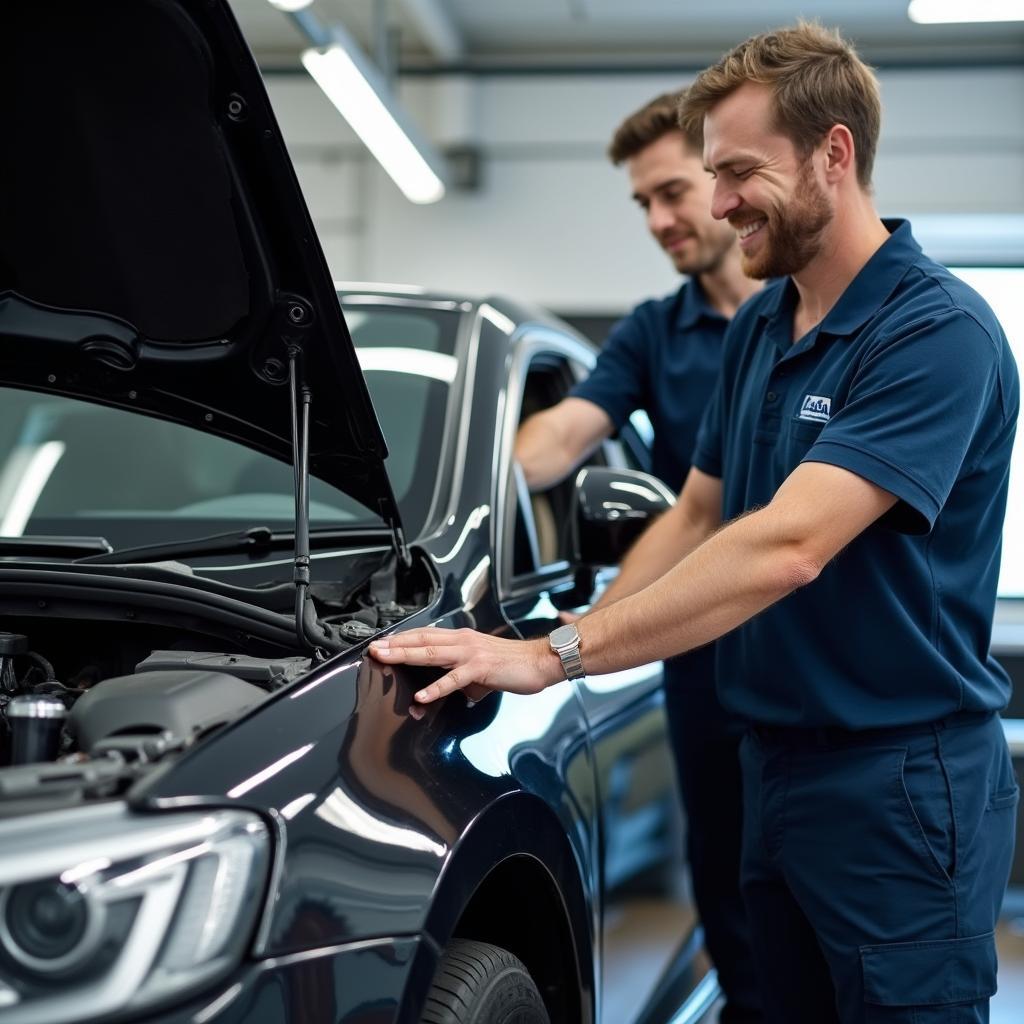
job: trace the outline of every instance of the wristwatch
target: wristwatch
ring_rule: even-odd
[[[550,633],[548,638],[551,649],[560,658],[567,680],[575,680],[584,678],[585,672],[580,654],[581,640],[577,627],[573,624],[566,624],[558,627]]]

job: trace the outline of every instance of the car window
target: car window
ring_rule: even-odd
[[[221,437],[129,411],[58,396],[0,387],[0,535],[49,534],[101,535],[117,546],[173,541],[207,532],[228,531],[256,524],[288,529],[294,518],[292,466]],[[449,394],[457,369],[454,351],[458,313],[447,310],[360,308],[346,316],[390,453],[386,463],[408,536],[417,536],[434,496]],[[310,521],[312,526],[380,523],[376,512],[314,477],[310,482]]]
[[[419,536],[432,503],[438,479],[450,393],[459,369],[455,351],[459,313],[453,310],[418,307],[348,306],[341,298],[346,319],[389,452],[386,467],[401,512],[407,537]]]
[[[0,535],[47,534],[100,534],[116,544],[158,542],[196,535],[199,520],[203,529],[231,529],[249,524],[290,525],[294,515],[291,466],[235,443],[191,428],[126,411],[62,397],[0,388]],[[373,519],[373,514],[346,494],[320,481],[310,481],[310,518],[313,525],[344,524]]]
[[[514,477],[513,484],[517,489],[516,516],[511,541],[513,548],[512,564],[514,575],[519,576],[572,561],[572,541],[571,524],[574,511],[574,487],[575,473],[570,473],[568,477],[545,491],[529,494],[523,482]],[[518,419],[519,426],[531,415],[556,404],[566,397],[575,380],[566,357],[545,353],[534,357],[528,369]],[[588,465],[605,465],[606,460],[604,449],[600,448],[584,463]]]

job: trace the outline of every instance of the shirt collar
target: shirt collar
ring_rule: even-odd
[[[900,219],[882,221],[890,233],[889,237],[872,256],[845,290],[818,327],[818,334],[828,334],[840,337],[851,336],[878,311],[922,251],[920,245],[913,237],[909,221]],[[788,277],[785,284],[760,313],[763,318],[771,320],[783,313],[792,314],[797,298],[796,287]]]
[[[677,319],[677,328],[681,331],[692,329],[703,317],[715,320],[725,320],[721,313],[714,308],[709,302],[696,274],[682,285],[679,292],[679,309]]]

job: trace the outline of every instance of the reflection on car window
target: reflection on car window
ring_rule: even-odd
[[[58,396],[0,388],[0,535],[76,534],[105,536],[117,546],[168,541],[219,529],[230,530],[256,524],[290,528],[294,515],[292,466],[241,445],[191,428],[131,412]],[[393,312],[362,309],[348,315],[370,391],[391,453],[387,465],[409,536],[416,536],[429,507],[438,473],[438,460],[449,385],[454,376],[455,313],[437,317],[433,311]],[[310,480],[310,525],[379,524],[377,513],[316,478]]]
[[[180,536],[183,530],[161,527],[161,523],[192,521],[185,534],[195,533],[195,520],[223,520],[229,523],[291,523],[294,513],[291,466],[237,444],[178,424],[77,400],[0,388],[0,536],[57,532],[110,533],[111,519],[149,520],[152,528],[145,535],[155,541]],[[319,481],[310,481],[312,524],[343,524],[372,519],[372,514],[349,496]]]
[[[389,452],[386,468],[399,504],[407,535],[414,538],[420,533],[430,509],[439,474],[444,425],[451,386],[458,372],[455,352],[458,312],[416,307],[348,306],[342,301],[346,319]]]

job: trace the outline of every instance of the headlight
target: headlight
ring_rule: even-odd
[[[96,942],[103,932],[102,907],[91,900],[79,887],[66,885],[58,880],[34,882],[15,886],[0,893],[0,944],[9,957],[30,971],[43,975],[56,975],[74,967],[93,952]]]
[[[256,815],[236,810],[139,815],[122,804],[105,804],[65,812],[20,818],[0,824],[0,1013],[5,1024],[70,1024],[125,1010],[142,1010],[208,985],[236,965],[247,950],[261,905],[271,855],[266,827]]]

